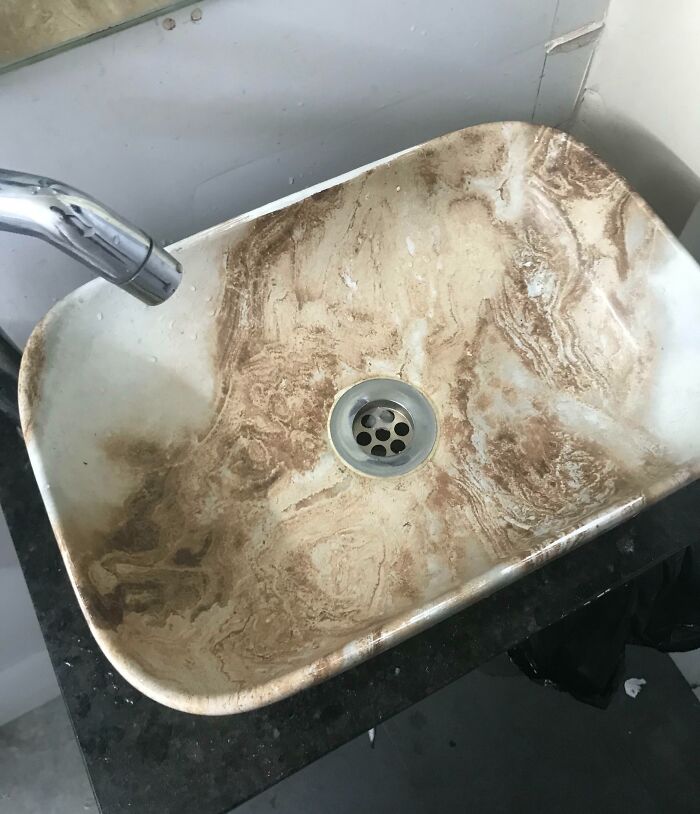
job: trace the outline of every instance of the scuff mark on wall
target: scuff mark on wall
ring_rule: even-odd
[[[547,55],[551,55],[557,53],[566,53],[588,45],[596,41],[604,27],[603,20],[590,23],[549,41],[544,48]]]
[[[533,121],[557,126],[565,128],[574,114],[601,33],[605,25],[604,20],[598,20],[578,27],[550,40],[546,43],[542,73],[532,115]]]

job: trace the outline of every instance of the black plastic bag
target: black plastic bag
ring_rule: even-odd
[[[584,702],[600,708],[606,708],[621,682],[625,667],[625,647],[627,643],[649,646],[664,652],[685,651],[700,648],[700,545],[687,548],[646,572],[634,580],[611,591],[551,626],[539,632],[509,651],[510,658],[531,679],[557,688]]]

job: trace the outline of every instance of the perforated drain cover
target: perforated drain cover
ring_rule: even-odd
[[[400,380],[388,379],[370,379],[350,387],[337,397],[329,418],[329,434],[334,449],[344,462],[361,473],[379,477],[405,475],[425,460],[433,449],[437,436],[437,421],[431,403],[418,389]]]

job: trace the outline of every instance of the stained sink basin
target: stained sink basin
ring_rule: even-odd
[[[145,694],[169,706],[194,713],[221,714],[250,709],[282,698],[383,650],[629,517],[700,474],[700,269],[625,181],[574,139],[550,128],[499,122],[453,133],[196,235],[171,247],[186,271],[182,286],[164,306],[149,309],[98,279],[58,303],[33,333],[24,357],[20,386],[23,428],[33,467],[72,583],[93,634],[116,669]],[[389,434],[383,454],[374,454],[380,424]],[[394,455],[389,445],[403,436],[411,443]],[[406,437],[397,430],[399,418],[410,428]],[[371,443],[355,442],[366,429]]]

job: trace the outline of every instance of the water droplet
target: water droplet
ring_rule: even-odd
[[[196,287],[197,286],[191,285],[190,288],[191,291],[194,292],[197,290]]]
[[[401,189],[401,187],[399,186],[398,187],[397,185],[396,190],[398,193]]]
[[[93,237],[95,234],[95,229],[92,227],[88,227],[83,231],[83,236],[89,238]]]
[[[288,180],[289,184],[292,185],[294,184],[294,176],[290,176]]]
[[[103,319],[103,315],[102,312],[98,312],[96,316],[98,320],[102,320]]]
[[[195,331],[192,335],[192,339],[196,341],[198,338],[198,333],[196,332]]]
[[[112,240],[113,245],[118,246],[120,243],[120,237],[117,235],[115,235]]]
[[[212,301],[213,297],[211,295],[206,298],[206,302],[208,303]]]
[[[297,107],[302,107],[304,106],[304,102],[301,100],[297,101]]]
[[[39,186],[34,186],[32,190],[32,194],[34,195],[38,194],[41,190],[41,187]]]
[[[169,328],[171,328],[171,330],[174,326],[174,320],[170,320],[169,324]]]
[[[415,25],[411,25],[410,27],[410,31],[413,32],[415,31],[416,27]]]
[[[156,363],[157,361],[157,357],[155,356],[150,356],[149,359],[152,363]]]
[[[214,316],[215,314],[215,310],[210,310],[208,313],[209,316]]]

